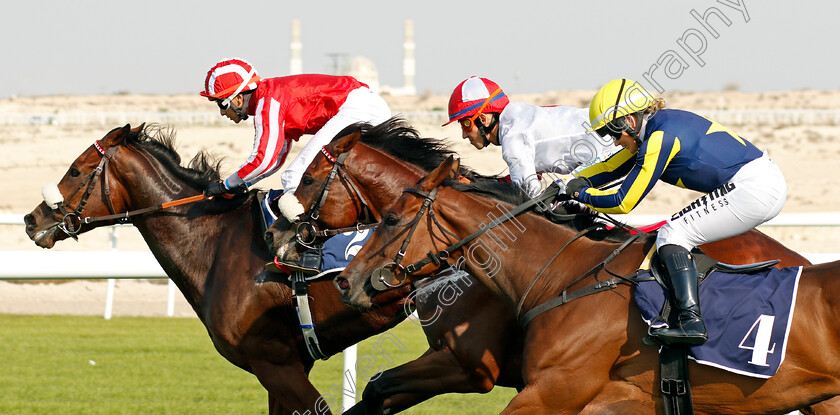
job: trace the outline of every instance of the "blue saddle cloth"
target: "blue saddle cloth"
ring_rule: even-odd
[[[768,378],[775,374],[784,359],[790,326],[794,310],[796,294],[802,267],[779,269],[774,268],[753,274],[729,274],[718,272],[711,273],[700,286],[699,294],[701,310],[708,331],[709,339],[705,344],[690,347],[690,357],[699,363],[712,366],[751,377]],[[641,311],[643,318],[648,324],[660,314],[665,300],[665,291],[655,280],[640,283],[635,291],[634,298]]]
[[[282,189],[272,189],[267,191],[260,204],[263,220],[263,224],[266,231],[278,218],[278,214],[272,207],[273,202],[283,194],[284,190]]]
[[[374,229],[367,229],[363,230],[347,232],[333,236],[326,241],[323,246],[323,258],[321,266],[322,273],[325,272],[343,270],[372,235]]]

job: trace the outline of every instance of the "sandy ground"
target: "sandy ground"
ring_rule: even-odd
[[[249,154],[254,136],[251,120],[235,125],[217,116],[216,106],[198,97],[185,95],[164,96],[113,95],[109,96],[72,96],[28,97],[0,100],[0,175],[3,185],[0,214],[20,214],[30,212],[41,200],[40,189],[45,183],[58,181],[75,158],[96,139],[123,123],[160,122],[156,117],[185,113],[204,113],[209,124],[173,122],[168,125],[177,131],[178,148],[184,164],[203,148],[225,159],[223,175],[232,172]],[[789,197],[783,213],[835,212],[839,200],[840,160],[840,124],[833,122],[799,125],[769,120],[724,123],[762,149],[766,149],[783,170],[788,181]],[[0,283],[0,313],[103,314],[106,283],[97,281],[75,281],[63,283]],[[795,91],[772,93],[714,92],[704,93],[671,93],[665,96],[669,107],[699,111],[728,110],[840,110],[840,91]],[[416,111],[445,109],[448,96],[417,96],[413,97],[386,97],[395,113],[405,113],[422,135],[447,139],[462,158],[462,162],[484,173],[500,173],[507,170],[498,147],[477,151],[462,139],[457,126],[441,127],[412,113]],[[159,282],[121,280],[117,284],[113,315],[166,315],[166,285]],[[840,233],[827,228],[767,228],[762,229],[797,251],[823,253],[840,252]],[[661,183],[634,212],[642,214],[671,214],[692,200],[696,194]],[[586,106],[594,91],[560,91],[541,94],[511,96],[512,100],[547,105]],[[83,235],[80,242],[63,241],[54,250],[109,250],[110,229],[98,229]],[[0,250],[39,250],[26,236],[21,226],[0,225]],[[133,227],[120,227],[118,231],[120,250],[146,250],[145,243]],[[84,124],[50,125],[50,117],[74,115],[88,116]],[[178,293],[176,316],[194,316],[192,311]],[[277,174],[259,184],[263,188],[280,187]],[[109,114],[102,122],[92,121],[91,114]]]

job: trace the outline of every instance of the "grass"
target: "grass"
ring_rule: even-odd
[[[222,358],[215,350],[201,323],[196,319],[152,318],[116,318],[106,321],[100,317],[0,315],[0,415],[69,414],[267,414],[267,394],[254,376],[237,368]],[[422,330],[407,321],[389,332],[387,340],[381,342],[383,347],[375,348],[376,336],[360,345],[358,353],[386,369],[415,358],[428,348]],[[483,414],[500,412],[514,394],[514,390],[498,388],[488,394],[453,394],[436,397],[404,413],[409,414]],[[338,355],[325,362],[316,363],[311,379],[320,392],[341,398],[330,386],[341,387],[342,356]],[[364,381],[359,381],[359,392],[364,388]]]

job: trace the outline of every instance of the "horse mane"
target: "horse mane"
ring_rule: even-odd
[[[444,140],[434,138],[424,137],[403,118],[395,116],[376,126],[363,122],[350,125],[337,134],[334,140],[352,133],[358,130],[361,131],[361,142],[369,146],[380,150],[402,161],[409,163],[429,172],[435,169],[450,156],[458,156]],[[462,164],[458,172],[473,181],[496,180],[497,176],[488,176],[482,175]]]
[[[164,127],[157,124],[148,124],[142,130],[132,131],[126,139],[127,145],[145,150],[164,165],[167,169],[181,179],[200,188],[206,186],[209,182],[219,180],[221,160],[211,155],[205,150],[201,149],[186,167],[181,166],[181,158],[175,149],[175,130],[170,127]]]
[[[406,120],[397,116],[375,126],[368,123],[356,123],[346,127],[336,135],[335,140],[357,131],[361,131],[361,142],[403,161],[419,167],[428,172],[436,168],[451,155],[458,156],[443,140],[423,137]],[[458,173],[470,179],[470,184],[447,178],[442,184],[463,192],[475,193],[488,196],[509,204],[518,205],[529,200],[529,196],[514,183],[507,181],[500,181],[498,176],[488,176],[482,175],[462,164]],[[590,212],[586,206],[576,202],[566,201],[557,206],[564,213],[577,215],[574,220],[559,223],[579,231],[596,225],[595,229],[586,235],[593,240],[607,239],[623,241],[629,234],[624,226],[616,226],[608,230],[607,224]]]

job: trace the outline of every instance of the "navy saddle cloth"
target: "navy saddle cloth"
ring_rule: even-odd
[[[767,378],[775,374],[784,358],[802,267],[779,269],[774,268],[751,274],[735,274],[712,272],[700,286],[699,293],[701,311],[707,327],[709,338],[705,344],[690,347],[690,357],[701,363],[752,377]],[[635,291],[634,298],[642,313],[642,317],[648,324],[660,314],[665,301],[665,289],[655,281],[647,281],[639,284]]]

